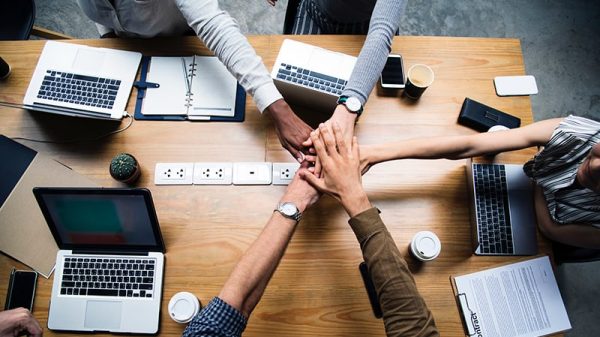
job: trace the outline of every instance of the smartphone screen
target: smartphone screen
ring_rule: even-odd
[[[5,309],[6,310],[23,307],[32,311],[33,307],[33,303],[37,279],[37,273],[32,271],[13,270],[11,274]]]
[[[381,83],[382,87],[387,88],[403,88],[405,83],[404,80],[404,72],[403,68],[402,59],[400,55],[389,55],[381,75]]]

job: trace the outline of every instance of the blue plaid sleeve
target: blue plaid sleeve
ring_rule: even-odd
[[[245,328],[248,320],[237,310],[216,296],[210,301],[208,305],[197,314],[187,327],[183,333],[183,337],[200,337],[198,336],[215,337],[240,337]]]

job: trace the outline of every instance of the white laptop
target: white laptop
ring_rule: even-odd
[[[48,329],[55,330],[121,333],[143,333],[152,334],[158,332],[161,301],[164,264],[164,246],[150,192],[145,189],[61,188],[34,188],[33,192],[59,248],[56,263],[48,320]]]
[[[91,118],[119,120],[125,115],[125,110],[141,58],[141,53],[102,48],[98,48],[62,42],[47,41],[40,57],[23,102],[27,109],[65,115]]]
[[[470,159],[467,163],[467,177],[471,208],[472,237],[475,255],[537,255],[536,220],[533,199],[533,192],[531,180],[524,173],[522,165],[473,163]]]
[[[334,110],[337,100],[350,77],[356,62],[356,57],[291,40],[285,39],[282,45],[272,70],[271,76],[286,101],[296,104],[330,112]]]

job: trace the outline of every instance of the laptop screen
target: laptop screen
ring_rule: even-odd
[[[155,250],[151,247],[162,247],[162,241],[149,191],[142,189],[101,189],[97,188],[85,189],[36,188],[34,192],[50,228],[58,244],[61,249],[129,249],[133,248]]]

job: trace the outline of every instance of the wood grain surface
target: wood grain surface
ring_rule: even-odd
[[[261,116],[250,97],[246,105],[245,123],[162,122],[135,121],[128,130],[97,141],[72,144],[49,144],[20,141],[35,150],[46,153],[105,187],[125,186],[109,177],[108,166],[111,158],[119,152],[129,152],[139,160],[143,168],[142,179],[135,185],[151,189],[167,249],[160,336],[178,336],[185,327],[169,319],[166,308],[170,297],[178,291],[193,291],[204,305],[217,294],[238,259],[259,233],[285,189],[281,186],[154,186],[153,181],[154,167],[157,162],[248,161],[293,161],[292,157],[282,149],[270,120]],[[419,289],[432,312],[442,336],[463,336],[463,330],[448,276],[467,273],[521,259],[517,257],[481,257],[472,255],[464,160],[406,160],[376,165],[364,176],[363,181],[372,203],[381,209],[384,220],[414,274]],[[358,269],[361,253],[342,208],[330,198],[324,196],[318,204],[306,212],[281,263],[250,320],[244,336],[385,336],[382,320],[374,319]],[[418,102],[413,102],[392,93],[374,89],[356,128],[359,143],[368,144],[442,135],[475,133],[455,123],[464,97],[470,97],[521,118],[523,125],[533,122],[529,97],[496,97],[492,80],[496,76],[525,74],[520,43],[515,39],[428,37],[395,37],[391,50],[404,56],[405,69],[416,63],[426,63],[435,71],[435,81]],[[78,139],[99,135],[126,125],[127,119],[118,124],[59,117],[19,109],[0,107],[0,133],[6,136],[53,140]],[[0,42],[0,54],[13,68],[12,76],[0,83],[0,101],[21,103],[45,41]],[[114,39],[69,41],[73,43],[140,51],[146,55],[172,55],[211,54],[196,37],[143,40]],[[407,247],[412,236],[420,230],[432,230],[441,238],[442,252],[435,261],[421,265],[408,255]],[[294,36],[295,39],[357,56],[365,36]],[[270,70],[273,64],[284,36],[248,36],[249,40]],[[34,313],[42,325],[46,325],[52,279],[39,278]],[[0,258],[0,304],[4,301],[10,267],[27,268],[3,254]],[[535,148],[498,155],[495,161],[523,163],[535,153]],[[538,234],[541,253],[551,253],[549,244]],[[127,110],[132,112],[135,101],[130,99]],[[58,334],[46,329],[45,336]]]

